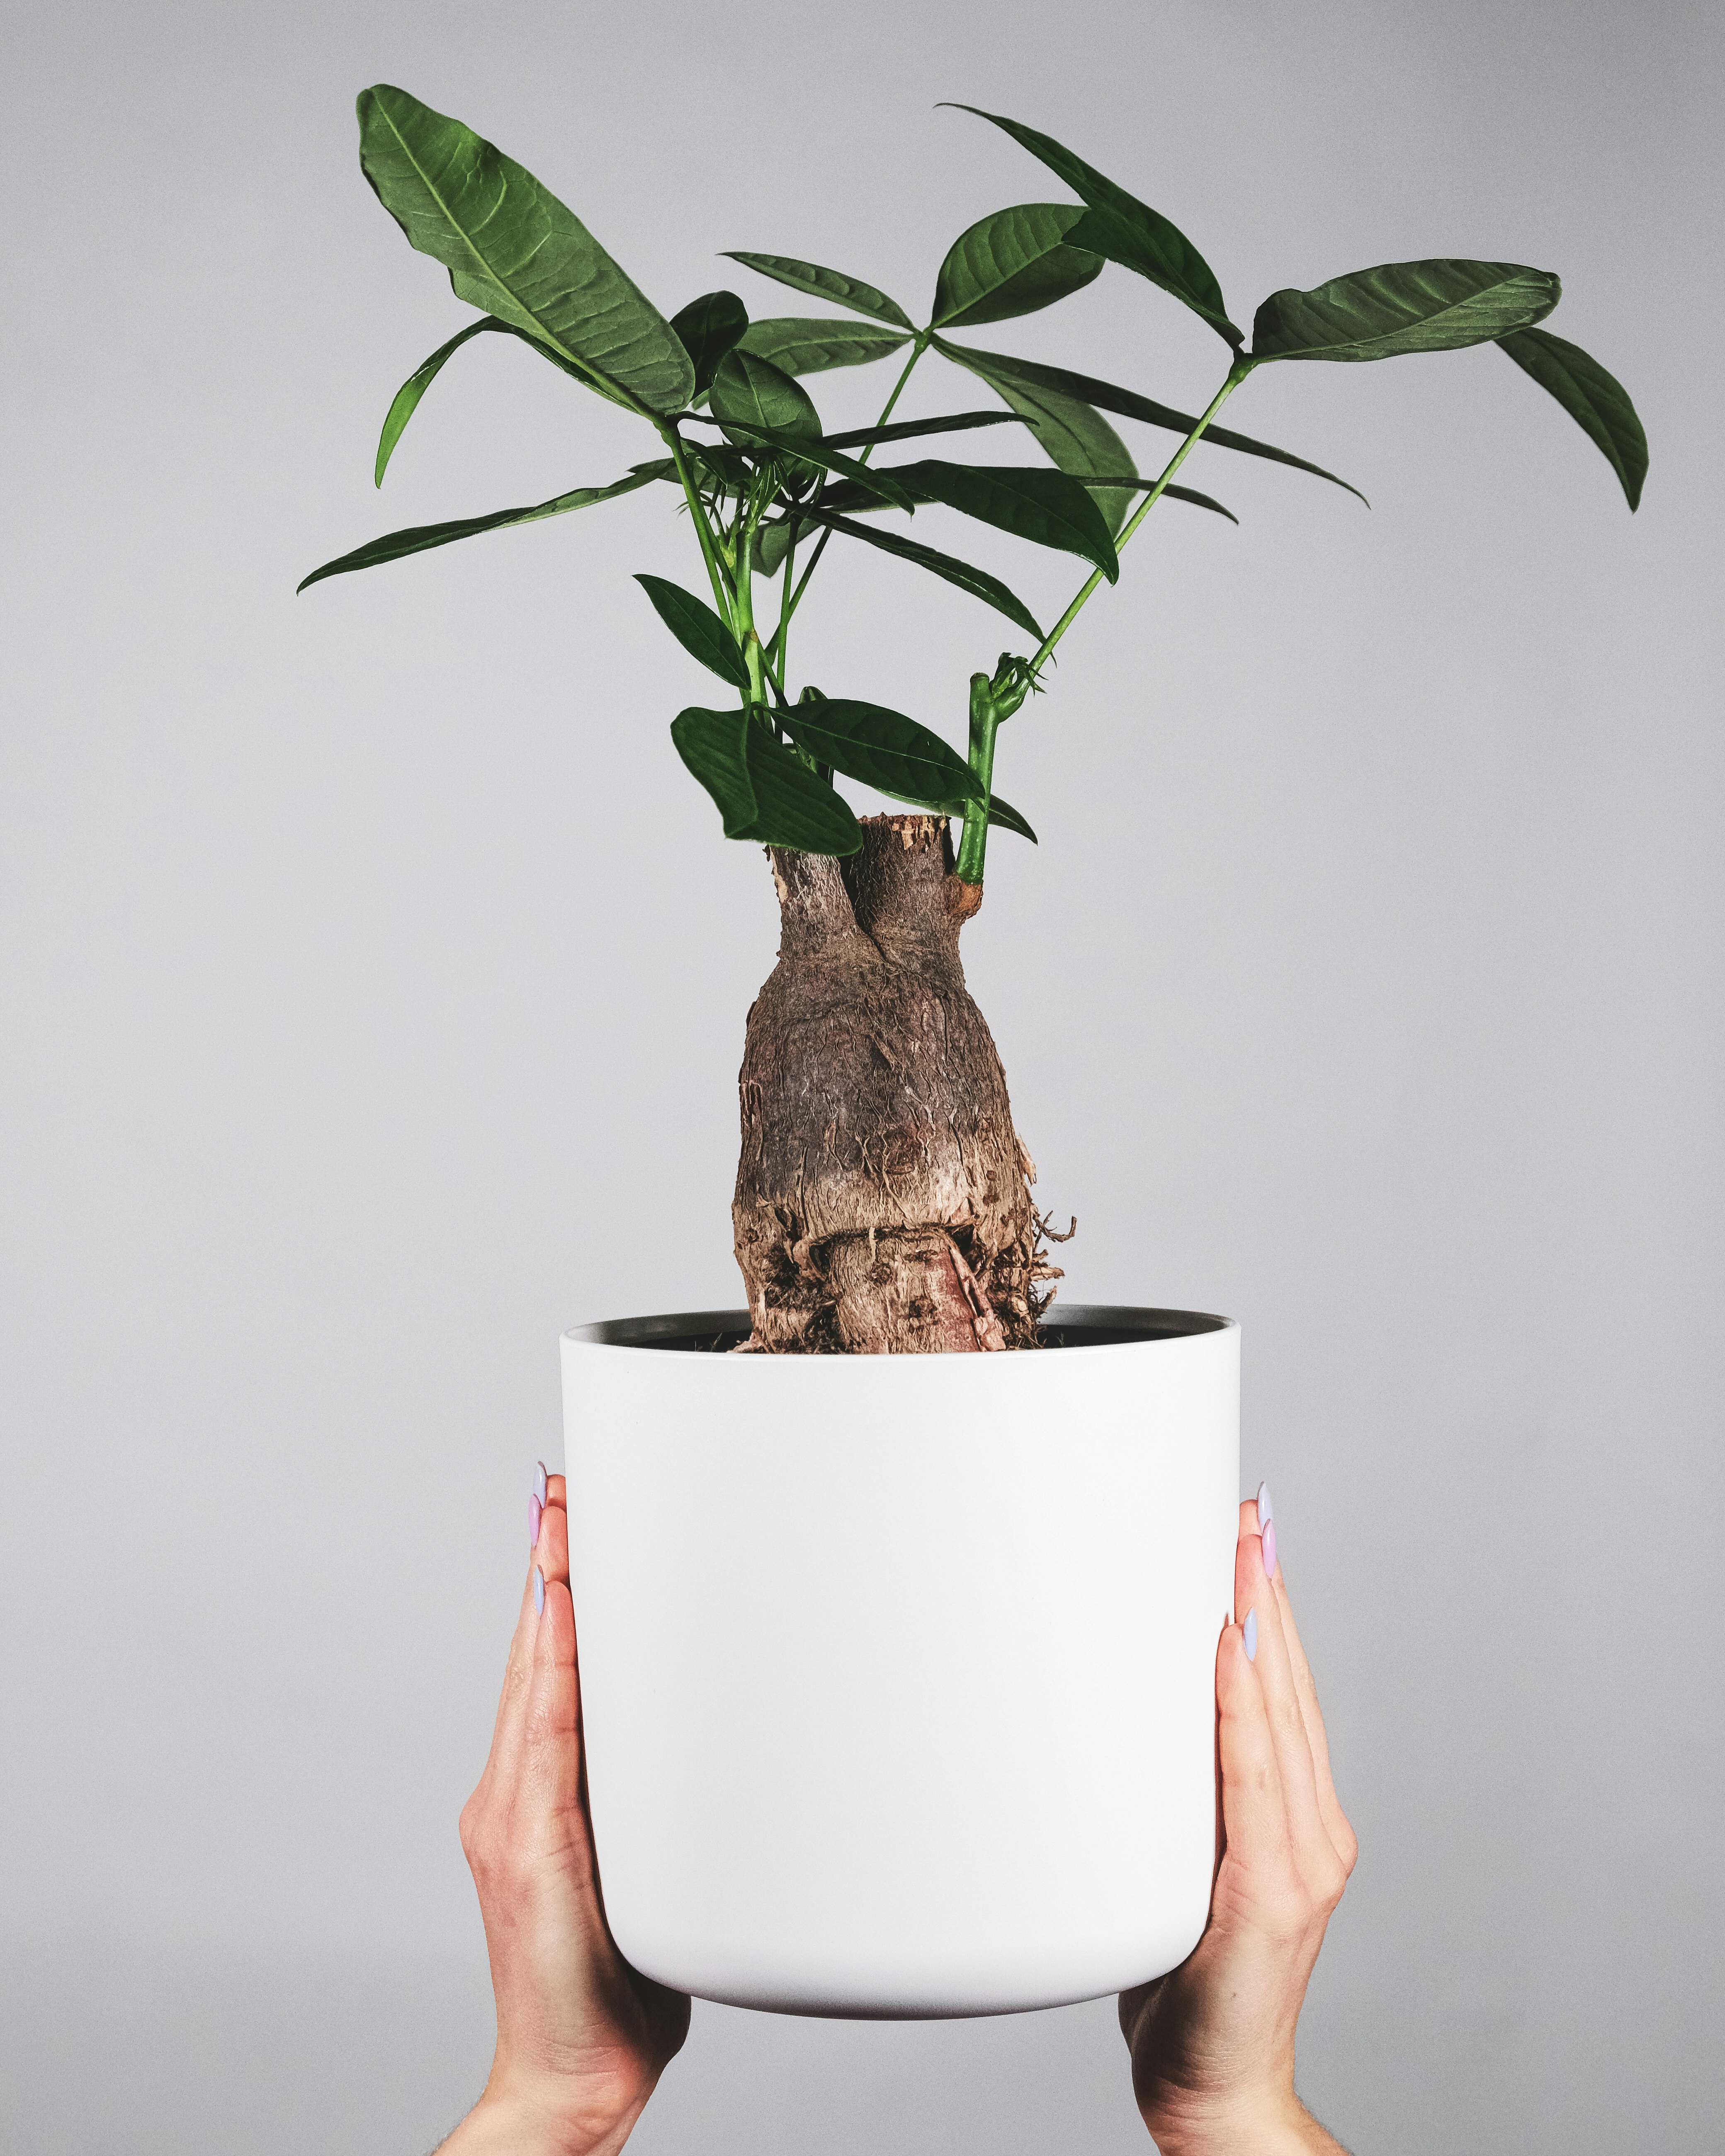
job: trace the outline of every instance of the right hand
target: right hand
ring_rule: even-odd
[[[690,2025],[691,1999],[643,1976],[624,1960],[609,1933],[601,1902],[587,1799],[574,1623],[570,1594],[565,1480],[550,1476],[510,1655],[490,1756],[478,1786],[461,1813],[461,1838],[479,1894],[490,1956],[499,2031],[494,2066],[480,2102],[444,2146],[449,2156],[615,2156]]]
[[[1194,1953],[1173,1973],[1120,1996],[1120,2022],[1132,2053],[1135,2093],[1144,2120],[1163,2156],[1268,2156],[1276,2151],[1337,2151],[1337,2144],[1296,2100],[1293,2082],[1295,2025],[1326,1928],[1357,1859],[1357,1841],[1333,1789],[1322,1718],[1276,1553],[1273,1522],[1260,1538],[1255,1505],[1240,1506],[1233,1623],[1223,1631],[1216,1659],[1224,1845],[1207,1928]],[[1248,1657],[1245,1620],[1251,1614],[1255,1656]]]

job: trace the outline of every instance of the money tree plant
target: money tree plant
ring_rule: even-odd
[[[1362,362],[1492,343],[1577,421],[1609,460],[1634,511],[1647,465],[1645,436],[1626,392],[1589,354],[1540,326],[1561,296],[1556,275],[1518,264],[1447,258],[1378,265],[1265,299],[1246,340],[1204,256],[1172,223],[1047,136],[1004,116],[976,111],[1054,173],[1077,201],[1012,205],[974,223],[947,251],[921,327],[892,297],[856,277],[774,253],[731,253],[748,270],[846,313],[752,319],[739,296],[717,290],[663,316],[560,199],[487,140],[397,88],[378,85],[358,98],[362,172],[411,244],[446,268],[456,297],[480,312],[415,369],[390,404],[376,455],[377,483],[429,386],[455,352],[486,332],[515,336],[578,385],[637,417],[654,452],[619,479],[490,515],[392,532],[321,567],[302,585],[660,485],[687,518],[695,590],[654,572],[635,579],[672,636],[725,690],[670,721],[674,751],[717,807],[724,835],[766,848],[782,914],[779,961],[748,1015],[741,1084],[742,1142],[732,1221],[757,1352],[974,1352],[1034,1346],[1055,1276],[992,1036],[964,985],[958,932],[980,906],[990,829],[1035,835],[994,788],[999,731],[1046,686],[1050,659],[1160,502],[1232,514],[1175,479],[1199,442],[1347,485],[1312,463],[1216,424],[1221,408],[1260,367],[1286,362]],[[969,676],[963,752],[923,722],[859,696],[826,694],[793,672],[790,638],[798,610],[835,537],[931,575],[1011,623],[1019,645]],[[1205,322],[1224,348],[1216,393],[1195,416],[1101,379],[955,341],[953,334],[1044,311],[1088,285],[1113,264]],[[903,524],[929,503],[1078,561],[1086,573],[1047,629],[998,576],[909,536]],[[828,433],[803,378],[890,359],[899,369],[875,426]],[[991,392],[997,404],[915,421],[891,419],[911,375],[931,353]],[[920,453],[928,440],[1009,425],[1023,461],[962,462]],[[1162,470],[1143,478],[1106,413],[1179,438]],[[911,813],[858,817],[837,781],[857,780]]]

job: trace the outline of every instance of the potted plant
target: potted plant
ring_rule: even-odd
[[[561,201],[472,130],[385,85],[359,98],[362,170],[411,243],[444,265],[472,319],[408,377],[384,420],[376,480],[443,365],[482,333],[507,334],[644,424],[651,454],[619,478],[488,516],[391,533],[322,566],[305,583],[657,486],[686,515],[695,589],[651,572],[636,580],[673,637],[724,689],[671,720],[674,752],[716,803],[724,835],[764,847],[781,912],[781,953],[746,1025],[734,1236],[747,1307],[579,1327],[564,1340],[570,1530],[593,1818],[609,1921],[624,1953],[650,1976],[706,1996],[792,2011],[897,2015],[1011,2010],[1119,1990],[1177,1964],[1203,1929],[1214,1855],[1213,1653],[1230,1599],[1237,1485],[1237,1330],[1204,1313],[1049,1307],[1057,1273],[992,1038],[963,982],[959,934],[981,905],[990,830],[1035,836],[994,786],[999,731],[1045,691],[1050,658],[1158,502],[1231,514],[1176,480],[1199,442],[1348,485],[1312,463],[1217,424],[1223,406],[1260,367],[1287,362],[1363,362],[1494,342],[1590,435],[1636,507],[1647,451],[1630,398],[1589,356],[1540,326],[1560,297],[1557,276],[1522,265],[1449,259],[1380,265],[1265,300],[1247,341],[1204,258],[1169,221],[1044,134],[984,113],[1078,199],[1009,206],[961,234],[939,267],[926,321],[852,275],[776,254],[731,259],[842,313],[755,319],[725,290],[662,316]],[[884,552],[1009,620],[1018,646],[969,677],[963,752],[918,719],[809,684],[791,638],[810,579],[860,546]],[[1047,309],[1110,265],[1125,268],[1206,322],[1223,346],[1216,394],[1194,415],[1092,377],[973,346],[963,332]],[[903,521],[932,503],[1081,563],[1072,603],[1046,630],[999,576],[909,536]],[[828,432],[803,381],[825,370],[890,362],[896,373],[875,425]],[[895,422],[905,383],[931,355],[993,393],[990,408]],[[1142,478],[1106,413],[1178,437],[1163,467]],[[1012,429],[1010,460],[961,461],[924,450],[996,426]],[[837,780],[867,784],[908,812],[859,817]]]

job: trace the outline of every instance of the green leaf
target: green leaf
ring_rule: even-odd
[[[457,296],[532,336],[581,367],[594,387],[638,411],[665,413],[682,408],[693,390],[693,371],[684,347],[670,325],[572,213],[530,173],[459,121],[436,112],[400,89],[382,84],[362,91],[357,102],[362,171],[413,247],[444,264]]]
[[[628,477],[603,488],[580,488],[536,506],[506,510],[476,517],[396,531],[384,536],[313,571],[296,588],[299,592],[325,578],[376,566],[479,534],[570,512],[624,495],[675,471],[670,459],[661,459],[635,466]]]
[[[704,295],[689,304],[671,319],[670,326],[687,352],[694,371],[695,393],[708,389],[721,359],[739,341],[750,324],[747,311],[738,296],[721,290]]]
[[[758,810],[747,755],[748,734],[754,725],[747,707],[721,712],[692,706],[681,712],[670,726],[673,742],[686,767],[711,795],[721,812],[726,837],[741,838],[753,823]]]
[[[870,495],[892,506],[914,514],[917,497],[899,484],[894,471],[874,470],[836,452],[818,439],[812,444],[800,434],[732,417],[722,421],[733,440],[740,438],[747,444],[758,443],[785,453],[800,463],[822,470],[839,472]]]
[[[943,355],[956,359],[993,388],[1016,414],[1031,424],[1046,453],[1062,471],[1086,480],[1103,474],[1136,474],[1132,459],[1117,434],[1091,404],[1060,391],[1019,381],[1009,368],[1000,370],[992,366],[992,355],[978,354],[936,341]],[[1111,537],[1117,537],[1132,505],[1130,490],[1113,489],[1092,490]]]
[[[374,485],[380,487],[393,449],[432,381],[454,352],[479,334],[507,326],[488,316],[465,327],[423,362],[397,393],[383,423],[375,462]]]
[[[903,332],[858,326],[832,319],[778,317],[752,321],[741,342],[742,348],[773,362],[786,373],[794,376],[871,363],[901,350],[911,339]]]
[[[1082,485],[1061,472],[1035,468],[964,466],[926,459],[911,465],[890,467],[892,477],[913,494],[942,504],[1020,538],[1077,555],[1101,570],[1111,583],[1117,582],[1119,569],[1114,544],[1101,509]]]
[[[638,574],[635,580],[641,585],[666,627],[693,658],[747,696],[751,687],[748,670],[733,635],[713,609],[673,583],[653,575]]]
[[[934,346],[942,355],[976,373],[1009,402],[1009,386],[1028,400],[1040,392],[1049,392],[1181,434],[1189,435],[1198,418],[1098,379],[1028,361],[952,344],[937,337]],[[1312,463],[1245,435],[1212,424],[1200,442],[1270,459],[1327,480],[1366,501],[1350,484]]]
[[[1491,341],[1541,320],[1557,305],[1562,290],[1557,275],[1522,265],[1450,259],[1384,264],[1335,279],[1307,292],[1288,289],[1273,294],[1257,309],[1250,359],[1358,362],[1460,348]]]
[[[824,488],[799,513],[806,516],[817,510],[828,515],[854,516],[877,511],[882,505],[846,480]],[[1141,475],[1102,473],[1083,483],[1094,496],[1105,497],[1117,492],[1127,499],[1147,490],[1157,483]],[[1212,497],[1176,484],[1164,489],[1164,497],[1210,509],[1238,523],[1240,519]],[[921,500],[933,501],[932,495],[922,495]]]
[[[1000,210],[975,223],[953,244],[938,272],[932,321],[936,326],[973,326],[1023,316],[1047,307],[1093,281],[1104,266],[1101,257],[1065,244],[1065,235],[1087,213],[1072,205],[1029,204]]]
[[[902,714],[863,701],[824,698],[798,704],[779,713],[779,721],[794,741],[834,771],[875,787],[880,792],[947,814],[962,814],[967,803],[978,803],[985,797],[981,784],[964,759],[929,729]]]
[[[1529,327],[1497,340],[1507,354],[1559,403],[1599,447],[1618,476],[1632,513],[1637,509],[1648,465],[1646,437],[1628,393],[1601,365],[1579,347],[1543,330]]]
[[[822,433],[820,418],[811,399],[796,382],[773,362],[745,350],[732,350],[719,362],[710,391],[711,410],[732,440],[732,424],[741,423],[798,441],[819,442]]]
[[[475,336],[486,331],[505,332],[535,352],[537,356],[591,388],[592,382],[584,371],[512,324],[488,316],[456,335],[424,361],[398,391],[385,418],[374,470],[374,485],[380,486],[393,449],[428,387],[453,352]]]
[[[1026,608],[1005,585],[989,573],[959,560],[892,533],[875,530],[813,506],[806,513],[814,521],[921,567],[983,601],[1014,622],[1040,644],[1045,633]]]
[[[723,250],[725,255],[786,286],[835,302],[852,311],[911,331],[915,326],[897,303],[874,286],[822,266],[773,254]]]
[[[861,831],[847,803],[745,711],[722,712],[690,707],[671,722],[672,740],[686,767],[708,792],[720,809],[726,837],[833,856],[853,854],[861,846]]]
[[[945,433],[971,430],[1006,424],[1014,424],[1018,414],[988,411],[961,413],[862,429],[824,437],[825,446],[834,449],[876,444]]]
[[[988,821],[991,826],[998,825],[1027,839],[1033,844],[1039,843],[1036,834],[1024,817],[996,794],[990,798]]]
[[[755,562],[757,573],[769,578],[778,574],[789,551],[793,528],[800,537],[807,534],[807,521],[799,516],[793,516],[758,527],[755,537]]]
[[[957,106],[1001,128],[1073,188],[1091,212],[1066,234],[1067,245],[1093,252],[1143,275],[1191,308],[1235,348],[1242,344],[1242,334],[1228,318],[1221,290],[1209,265],[1176,226],[1051,138],[1011,120],[967,105]]]
[[[1223,504],[1205,494],[1172,483],[1164,489],[1161,498],[1178,501],[1210,511],[1238,525],[1240,519]]]

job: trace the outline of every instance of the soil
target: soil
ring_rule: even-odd
[[[1003,1069],[986,1023],[964,985],[959,932],[980,904],[981,888],[957,880],[947,819],[927,814],[862,819],[863,848],[844,860],[769,849],[782,915],[779,960],[749,1014],[740,1086],[742,1139],[732,1219],[753,1330],[744,1350],[777,1353],[994,1352],[1040,1345],[1038,1322],[1059,1272],[1042,1252],[1047,1229],[1030,1197],[1035,1165],[1014,1130]]]

